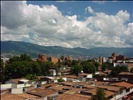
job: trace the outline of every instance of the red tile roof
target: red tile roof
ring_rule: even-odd
[[[54,91],[49,89],[48,90],[44,89],[37,88],[32,90],[31,90],[27,92],[27,93],[41,97],[45,97],[56,94],[57,92]]]
[[[124,87],[128,89],[133,87],[133,84],[126,82],[119,82],[110,84],[111,85],[122,87]]]
[[[19,96],[18,96],[14,94],[3,94],[5,95],[1,95],[1,100],[22,100],[26,99],[26,98]]]
[[[61,94],[55,99],[58,100],[90,100],[92,98],[89,96],[87,96],[79,94],[69,94],[63,93],[65,94]]]

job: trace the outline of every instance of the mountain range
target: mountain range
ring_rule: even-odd
[[[124,55],[128,57],[133,57],[133,48],[122,48],[106,47],[99,47],[87,49],[85,48],[79,48],[81,47],[75,48],[68,48],[57,46],[42,46],[35,44],[26,42],[14,41],[1,41],[1,54],[4,53],[20,54],[24,54],[25,53],[29,55],[34,58],[37,58],[38,56],[38,54],[44,54],[56,56],[60,56],[64,55],[65,56],[69,55],[74,56],[82,56],[95,57],[104,56],[102,57],[107,57],[111,56],[112,53],[115,52],[117,56],[118,55]]]

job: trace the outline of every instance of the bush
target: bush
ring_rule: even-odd
[[[57,82],[64,82],[65,80],[61,78],[57,80],[59,81]]]

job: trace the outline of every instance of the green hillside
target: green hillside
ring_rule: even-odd
[[[31,56],[31,57],[35,57],[35,59],[38,55],[39,54],[56,55],[54,56],[68,55],[77,56],[75,55],[83,56],[87,56],[94,57],[103,56],[107,57],[111,55],[113,53],[111,52],[116,52],[117,55],[124,55],[128,57],[133,57],[133,48],[112,48],[114,47],[107,48],[103,47],[87,49],[83,48],[67,48],[56,46],[42,46],[30,43],[25,42],[11,41],[1,41],[1,53],[12,53],[21,54],[25,53]]]

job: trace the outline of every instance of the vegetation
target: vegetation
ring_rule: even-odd
[[[0,62],[0,71],[3,71],[4,65],[3,59],[1,59]]]
[[[61,47],[55,46],[48,47],[46,46],[41,46],[30,43],[24,42],[8,41],[1,41],[1,53],[8,53],[19,54],[19,55],[24,53],[28,54],[32,57],[37,57],[39,53],[43,53],[45,52],[46,54],[55,55],[55,54],[62,55],[81,55],[83,56],[98,57],[99,55],[107,57],[110,56],[111,53],[115,51],[116,53],[116,54],[120,55],[118,54],[124,55],[130,57],[132,57],[133,56],[132,52],[132,48],[101,48],[103,47],[97,48],[86,49],[84,48],[73,48],[73,49]]]
[[[83,65],[83,72],[88,73],[93,73],[93,75],[96,71],[96,68],[94,64],[90,63],[87,63]]]
[[[36,80],[37,78],[36,74],[27,74],[26,77],[28,80]]]
[[[79,65],[76,65],[71,68],[71,73],[77,75],[78,77],[78,73],[79,73],[83,70],[83,66]]]
[[[57,82],[64,82],[65,80],[61,78],[57,80],[59,81]]]
[[[14,78],[18,78],[25,77],[29,79],[36,79],[36,75],[47,75],[51,74],[49,72],[50,67],[53,66],[53,63],[49,62],[50,61],[46,62],[42,62],[32,61],[32,59],[30,58],[31,57],[25,54],[23,54],[19,56],[15,56],[9,59],[9,61],[8,61],[3,69],[2,73],[1,82],[4,82],[9,79]],[[1,62],[3,62],[2,59]]]
[[[105,71],[107,69],[109,69],[110,63],[108,62],[104,62],[102,65],[102,70]]]
[[[104,89],[99,89],[101,88],[97,89],[96,95],[92,96],[92,99],[90,100],[110,100],[104,96],[107,94],[105,93]]]
[[[111,76],[116,76],[121,72],[128,72],[128,68],[125,66],[116,66],[115,68],[114,66],[111,72]]]

